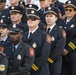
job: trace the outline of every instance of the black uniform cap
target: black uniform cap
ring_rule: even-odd
[[[32,9],[28,9],[27,12],[27,17],[37,17],[35,18],[40,19],[40,15],[42,15],[37,11]]]
[[[23,8],[20,6],[11,6],[10,9],[10,13],[14,12],[22,14]]]
[[[9,23],[8,21],[1,19],[0,22],[0,27],[9,28],[10,28]]]
[[[25,2],[21,0],[19,1],[19,5],[24,5],[25,8]]]
[[[24,28],[25,27],[20,24],[11,24],[10,27],[11,25],[10,29],[10,33],[19,33],[19,32],[23,33],[24,29]]]
[[[45,15],[49,13],[53,13],[54,15],[58,16],[58,9],[55,7],[47,7],[45,10]]]
[[[33,4],[28,4],[24,7],[27,9],[29,9],[38,10],[38,6]]]
[[[72,1],[66,1],[65,6],[65,8],[70,6],[74,8],[75,10],[76,8],[76,2],[74,0]]]

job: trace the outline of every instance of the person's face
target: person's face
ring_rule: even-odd
[[[0,10],[3,10],[5,7],[5,2],[1,2],[3,3],[0,3]]]
[[[41,8],[45,8],[45,0],[40,0],[39,3],[40,1],[40,6]]]
[[[74,8],[68,7],[66,8],[65,9],[65,13],[68,18],[73,17],[75,13]]]
[[[1,38],[2,37],[6,37],[8,35],[9,31],[9,29],[8,28],[0,27]]]
[[[39,22],[40,21],[36,18],[27,18],[27,23],[29,27],[37,27]]]
[[[47,13],[45,17],[47,25],[52,26],[54,23],[55,25],[55,23],[57,19],[57,18],[54,14],[50,13],[48,13],[48,15]]]
[[[50,3],[49,1],[51,0],[40,0],[39,3],[40,1],[40,6],[42,9],[47,7],[51,4]]]
[[[26,0],[26,3],[24,4],[30,4],[31,2],[31,0]]]
[[[15,45],[19,43],[22,37],[22,35],[19,31],[19,33],[9,33],[10,37],[12,41]]]
[[[19,0],[9,0],[11,6],[16,6],[19,2]]]
[[[22,15],[23,14],[16,13],[14,12],[10,14],[11,20],[12,22],[16,22],[21,21]]]

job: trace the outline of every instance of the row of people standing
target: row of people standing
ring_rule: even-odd
[[[45,46],[47,42],[51,42],[50,46],[51,45],[51,47],[52,49],[50,49],[52,51],[50,52],[50,56],[49,56],[48,61],[52,64],[50,64],[50,75],[60,75],[61,74],[61,64],[62,64],[62,61],[60,57],[61,57],[61,52],[67,58],[67,54],[69,55],[70,53],[68,53],[69,51],[67,51],[71,49],[71,50],[75,50],[76,49],[75,44],[76,43],[75,40],[72,42],[71,41],[73,38],[75,39],[76,38],[75,36],[76,36],[75,32],[76,32],[76,28],[75,27],[76,27],[75,24],[74,24],[75,22],[74,22],[75,20],[73,20],[73,22],[70,24],[69,28],[68,26],[65,26],[65,23],[64,23],[64,26],[61,25],[61,26],[59,25],[59,27],[55,24],[58,17],[57,17],[58,14],[57,14],[58,11],[52,7],[49,7],[46,9],[46,11],[45,11],[45,17],[46,19],[45,20],[46,20],[46,24],[48,25],[46,27],[45,26],[43,26],[45,29],[44,29],[47,32],[47,28],[49,28],[50,27],[52,29],[49,31],[48,32],[50,32],[49,35],[51,35],[51,37],[50,37],[46,35],[46,40],[45,37],[42,35],[42,39],[44,39],[43,41],[45,40],[46,42],[44,45],[43,49],[47,48],[47,46]],[[29,25],[31,25],[34,24],[34,25],[37,25],[37,28],[35,29],[36,32],[36,29],[38,29],[38,23],[39,23],[39,20],[40,18],[39,18],[38,12],[33,9],[31,10],[29,9],[29,10],[27,10],[27,24],[29,29],[27,32],[27,33],[24,34],[25,36],[24,36],[24,42],[28,42],[28,44],[35,48],[37,47],[40,48],[41,43],[43,43],[43,42],[41,42],[42,40],[40,42],[38,41],[38,42],[37,41],[35,42],[34,40],[36,40],[37,39],[38,40],[39,37],[41,38],[41,36],[38,35],[37,32],[36,35],[38,35],[38,37],[35,38],[35,39],[33,37],[35,37],[35,34],[34,34],[35,32],[32,34],[31,39],[29,38],[29,39],[27,39],[27,37],[30,37],[26,35],[29,35],[28,32],[32,31],[35,28]],[[48,75],[49,75],[49,70],[46,70],[47,68],[46,68],[46,65],[45,66],[43,65],[43,66],[41,66],[41,63],[39,63],[39,61],[38,61],[38,65],[37,62],[36,62],[37,60],[34,62],[34,64],[32,65],[32,69],[31,69],[29,74],[31,73],[32,74],[40,75],[39,73],[41,73],[41,75],[45,74],[45,73],[48,73]],[[72,11],[75,11],[75,10],[73,10],[73,9],[76,9],[75,5],[70,1],[67,2],[67,4],[66,4],[67,6],[65,7],[65,10],[67,15],[66,16],[70,14],[67,14],[67,12],[71,13]],[[66,42],[68,42],[66,43],[68,48],[70,49],[67,49],[65,48],[65,49],[63,48],[64,47],[65,39],[66,38],[66,34],[68,34],[67,36],[69,38],[70,37],[70,39],[68,40],[68,39],[66,39]],[[71,29],[72,31],[70,33],[72,33],[73,38],[69,36],[70,34],[68,34],[69,33],[68,30],[70,30]],[[40,56],[42,55],[41,52],[38,51],[39,53],[37,53],[38,54],[36,57],[38,58]],[[60,28],[64,28],[65,30],[67,30],[65,35],[65,31],[61,29]],[[67,71],[67,69],[65,69],[66,70],[66,72],[63,72],[63,73],[67,73],[68,72],[68,73],[71,72],[70,70],[69,72]],[[54,44],[54,48],[55,50],[52,50],[53,49],[52,47],[53,47],[52,45],[52,43]],[[70,20],[74,17],[74,14],[75,12],[73,13],[73,16],[71,15],[72,16]],[[68,8],[73,8],[71,12],[69,10],[71,9],[68,9]],[[35,24],[35,22],[33,24],[32,21],[36,21],[36,24]],[[37,45],[38,43],[39,42],[39,44],[40,44],[39,47],[38,47],[38,45]],[[62,43],[60,40],[64,40]],[[46,50],[42,50],[42,51],[46,51]],[[69,75],[69,74],[65,74],[65,75]],[[31,71],[34,70],[35,72]],[[68,18],[67,18],[67,21],[68,21]],[[57,27],[54,29],[54,27]],[[42,31],[40,31],[40,34]],[[56,43],[59,43],[56,45]],[[58,47],[55,49],[55,47]],[[44,58],[47,58],[46,56]],[[45,68],[42,68],[42,67],[45,67]],[[62,71],[64,71],[63,68]],[[75,73],[75,72],[72,72],[72,73]],[[14,9],[12,9],[14,11]],[[52,21],[54,22],[52,23]],[[56,34],[56,32],[58,33]],[[51,41],[50,39],[52,39]],[[63,44],[63,46],[61,46]],[[43,54],[44,52],[42,52]],[[47,55],[48,56],[49,53]],[[50,20],[53,19],[53,20]],[[49,23],[52,23],[52,24]],[[55,42],[55,45],[54,42]],[[64,50],[61,49],[64,49]],[[43,58],[40,61],[43,59]],[[46,59],[45,59],[44,62]],[[41,70],[40,70],[41,67]],[[33,16],[33,15],[35,15]],[[51,26],[51,25],[53,25]],[[53,31],[53,30],[55,30]],[[55,33],[54,32],[55,31]],[[59,34],[57,35],[57,34]],[[49,38],[47,39],[47,38]],[[61,39],[61,38],[63,38]],[[58,39],[60,39],[58,40]],[[29,40],[27,41],[27,40]],[[40,50],[38,49],[38,50]],[[55,52],[55,51],[57,51]],[[63,53],[62,52],[63,51]],[[55,54],[55,53],[57,53]],[[57,58],[59,58],[57,59]],[[59,61],[57,62],[57,61]],[[53,8],[53,9],[52,8]],[[12,12],[12,11],[11,12]],[[19,12],[18,12],[19,13]],[[63,22],[62,22],[63,23]],[[74,22],[74,23],[73,23]],[[50,26],[49,25],[50,25]],[[31,27],[32,27],[32,28]],[[60,27],[60,28],[59,27]],[[67,27],[68,27],[68,28]],[[73,29],[73,30],[72,30]],[[51,31],[52,30],[52,31]],[[51,32],[50,31],[51,31]],[[53,33],[52,33],[53,32]],[[68,32],[68,33],[67,32]],[[73,32],[73,33],[72,32]],[[44,38],[43,37],[44,37]],[[33,40],[32,40],[33,39]],[[40,39],[39,39],[40,40]],[[48,40],[49,39],[49,40]],[[57,39],[57,40],[56,40]],[[31,40],[31,41],[30,40]],[[52,41],[52,42],[51,42]],[[37,43],[36,42],[37,42]],[[71,42],[71,43],[70,42]],[[49,47],[49,46],[48,46]],[[60,46],[61,46],[61,47]],[[58,49],[59,48],[59,49]],[[57,50],[58,49],[58,50]],[[59,51],[59,52],[58,52]],[[72,51],[73,52],[73,51]],[[46,52],[45,52],[46,53]],[[57,52],[58,52],[58,53]],[[72,64],[72,63],[71,64]],[[74,63],[75,64],[75,63]],[[59,64],[59,65],[58,65]],[[64,66],[64,65],[63,66]],[[66,67],[66,66],[65,66]],[[75,66],[74,67],[75,67]],[[71,69],[71,68],[70,68]],[[74,70],[73,70],[74,71]],[[46,71],[47,71],[47,72]],[[72,75],[72,74],[71,75]]]

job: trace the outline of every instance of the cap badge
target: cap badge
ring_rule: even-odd
[[[72,1],[68,1],[69,5],[71,2]]]
[[[33,43],[32,47],[35,48],[37,47],[36,43]]]
[[[14,9],[14,7],[11,8]]]
[[[36,12],[32,11],[30,12],[33,14]]]
[[[22,2],[19,3],[22,4]]]
[[[13,28],[16,28],[16,24],[13,24]]]
[[[17,58],[19,60],[21,60],[21,55],[18,55]]]
[[[0,22],[3,23],[3,19],[2,18]]]
[[[29,7],[31,8],[32,6],[30,3]]]
[[[51,10],[51,7],[48,7],[48,10]]]

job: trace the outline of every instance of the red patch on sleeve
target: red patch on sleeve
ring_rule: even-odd
[[[66,38],[66,33],[64,29],[62,32],[63,39],[64,38]]]
[[[47,35],[46,37],[46,41],[49,43],[51,43],[52,39],[50,35]]]
[[[30,48],[29,52],[30,50],[30,56],[34,56],[34,49],[32,48]]]
[[[47,28],[46,24],[43,28],[46,29]]]
[[[4,49],[4,47],[2,46],[0,46],[0,51],[1,53]]]

